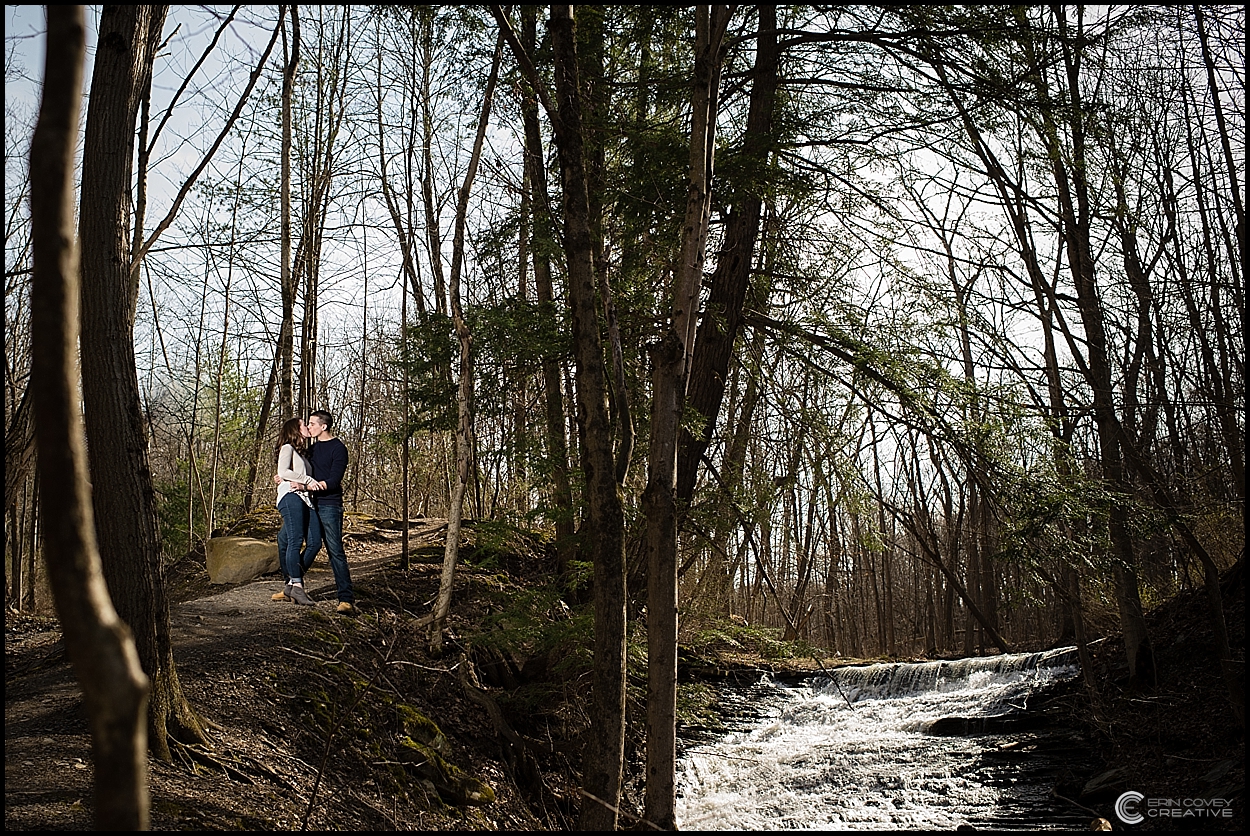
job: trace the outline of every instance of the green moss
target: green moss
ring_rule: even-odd
[[[677,721],[679,725],[709,725],[715,723],[719,724],[718,701],[715,690],[706,684],[699,682],[679,683],[676,696],[676,705]]]
[[[408,740],[414,738],[423,745],[441,753],[447,750],[447,739],[439,727],[431,720],[410,706],[401,704],[395,707],[402,731]]]
[[[399,742],[401,749],[401,758],[419,778],[430,783],[441,799],[450,804],[459,805],[484,805],[494,802],[495,795],[491,787],[447,761],[436,750],[405,736]]]

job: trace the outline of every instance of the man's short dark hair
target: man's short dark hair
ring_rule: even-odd
[[[310,417],[316,417],[328,429],[333,425],[333,417],[331,413],[325,410],[316,410],[311,413]]]

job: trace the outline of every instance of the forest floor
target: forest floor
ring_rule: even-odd
[[[394,527],[350,518],[345,538],[360,614],[354,617],[336,615],[333,579],[323,557],[307,578],[314,608],[270,601],[281,581],[275,576],[227,587],[209,584],[201,552],[175,564],[168,576],[175,657],[183,690],[210,727],[204,744],[174,746],[174,761],[150,763],[152,830],[576,830],[580,779],[578,764],[589,696],[583,646],[586,624],[567,605],[544,594],[551,568],[522,545],[497,559],[461,564],[442,654],[431,654],[417,618],[428,610],[437,590],[445,525],[423,519],[411,531],[412,566],[403,571]],[[1087,736],[1106,789],[1079,797],[1088,773],[1056,791],[1118,830],[1241,830],[1244,825],[1244,733],[1237,730],[1209,643],[1210,629],[1202,595],[1178,596],[1150,614],[1161,684],[1147,693],[1125,692],[1123,656],[1114,640],[1099,643],[1094,672],[1097,697],[1079,685],[1052,699],[1067,723]],[[93,830],[91,750],[81,698],[54,618],[6,612],[5,830]],[[726,627],[722,639],[682,653],[705,673],[797,675],[848,662],[779,652],[777,643],[733,641]],[[1152,799],[1228,798],[1233,816],[1213,821],[1148,819],[1137,827],[1122,826],[1111,807],[1125,788]],[[1239,569],[1226,579],[1226,621],[1239,666],[1244,664],[1244,583]],[[637,732],[629,733],[624,827],[637,809],[642,756]],[[684,708],[713,717],[715,704]],[[630,696],[631,728],[641,706]]]

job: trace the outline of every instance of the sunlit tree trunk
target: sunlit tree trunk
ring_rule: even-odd
[[[675,826],[676,689],[678,609],[676,473],[678,437],[698,319],[697,315],[710,213],[716,121],[722,45],[730,14],[728,6],[696,6],[695,11],[695,68],[692,92],[687,199],[680,252],[682,258],[674,273],[669,324],[653,350],[654,378],[647,488],[643,497],[648,560],[648,673],[647,774],[644,816],[654,826],[669,830]]]
[[[182,692],[173,659],[168,602],[162,575],[159,530],[133,348],[137,287],[132,281],[129,245],[132,166],[138,99],[149,74],[168,6],[108,6],[103,11],[84,134],[81,203],[83,400],[93,486],[93,503],[104,573],[117,610],[134,635],[139,656],[152,685],[149,707],[149,745],[159,758],[170,759],[170,738],[186,742],[203,742],[203,727]]]
[[[549,25],[555,68],[555,102],[546,95],[528,52],[512,32],[501,6],[491,8],[527,78],[551,118],[562,172],[564,211],[564,240],[576,370],[576,401],[582,466],[585,476],[588,517],[583,530],[582,552],[593,560],[594,608],[594,658],[592,674],[591,728],[583,758],[583,800],[579,826],[587,830],[612,830],[616,825],[624,757],[625,705],[625,578],[623,506],[615,473],[611,428],[606,406],[608,384],[603,359],[594,264],[573,11],[573,6],[552,6]]]
[[[471,332],[464,318],[461,289],[465,242],[465,228],[472,185],[476,175],[488,127],[494,91],[498,78],[504,40],[501,34],[497,42],[491,69],[486,85],[476,138],[465,176],[458,195],[451,270],[450,297],[452,318],[460,350],[458,398],[458,425],[456,438],[457,478],[449,501],[447,534],[443,567],[430,635],[430,648],[436,655],[442,652],[442,629],[448,616],[456,566],[459,554],[459,542],[466,490],[472,473],[474,456],[473,365]]]

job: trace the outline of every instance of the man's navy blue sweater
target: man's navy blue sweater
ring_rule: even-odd
[[[330,505],[343,505],[342,482],[348,466],[348,451],[342,441],[336,437],[311,444],[307,457],[314,478],[327,484],[325,489],[316,491],[311,494],[317,504]]]

